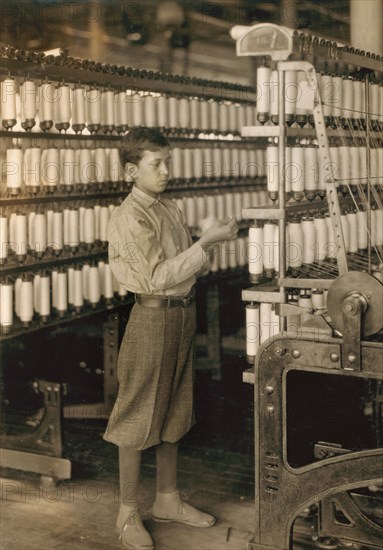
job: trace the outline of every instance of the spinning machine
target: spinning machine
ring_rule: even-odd
[[[236,40],[237,54],[259,57],[257,73],[257,123],[242,128],[242,136],[255,138],[255,146],[266,142],[267,193],[273,202],[272,207],[243,209],[243,217],[253,221],[249,233],[249,270],[252,287],[243,291],[243,299],[246,303],[247,357],[253,368],[244,373],[244,380],[255,385],[255,533],[248,550],[289,550],[299,543],[310,548],[383,548],[382,480],[383,476],[382,424],[383,338],[383,287],[382,283],[383,197],[383,63],[380,57],[272,24],[258,24],[251,27],[233,27],[231,36]],[[354,381],[368,388],[363,397],[365,420],[374,435],[365,448],[356,436],[357,427],[352,425],[350,445],[346,448],[338,441],[315,440],[316,435],[329,431],[323,424],[335,420],[327,415],[328,401],[320,394],[327,386],[338,399],[338,411],[347,406],[346,391]],[[296,417],[292,412],[291,398],[296,405],[306,394],[311,395],[308,411],[318,405],[321,425],[309,433],[309,458],[305,460],[293,456],[291,441],[300,442],[294,435]],[[290,385],[300,377],[306,384],[294,393]],[[338,438],[351,427],[346,424],[336,432]],[[351,405],[356,410],[362,407],[356,399]]]

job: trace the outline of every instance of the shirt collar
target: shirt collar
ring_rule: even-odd
[[[151,196],[140,189],[136,187],[136,185],[135,184],[132,188],[132,193],[134,198],[145,204],[148,207],[150,207],[158,202],[160,202],[160,199],[157,199]]]

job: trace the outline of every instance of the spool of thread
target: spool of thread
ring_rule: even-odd
[[[52,299],[52,307],[57,310],[57,299],[58,287],[57,283],[58,279],[58,270],[59,269],[55,268],[51,271],[51,279]]]
[[[358,220],[356,212],[348,212],[347,214],[349,233],[349,244],[348,251],[351,253],[356,253],[358,250]]]
[[[199,99],[195,97],[191,98],[190,99],[190,129],[194,132],[195,132],[199,131],[200,125],[200,116]]]
[[[326,306],[324,294],[323,290],[319,289],[313,289],[311,293],[311,298],[313,309],[318,312],[322,311],[326,309]]]
[[[304,165],[305,169],[304,174],[304,192],[307,199],[311,201],[315,198],[318,187],[318,171],[317,148],[312,144],[304,149],[304,157],[305,155]]]
[[[159,128],[164,129],[168,127],[168,102],[166,96],[161,95],[157,99],[157,119]]]
[[[333,100],[334,88],[332,80],[332,76],[322,74],[320,81],[321,86],[320,95],[323,107],[323,114],[325,118],[327,124],[329,120],[333,115]]]
[[[297,95],[296,114],[296,120],[298,124],[302,127],[307,123],[308,119],[308,115],[309,111],[304,107],[300,106],[299,101],[300,98],[305,96],[305,89],[307,85],[307,80],[305,71],[297,71],[297,83],[298,91],[297,89],[298,97]]]
[[[202,132],[206,132],[211,128],[210,124],[209,113],[209,105],[207,101],[203,99],[202,98],[199,102],[200,115],[199,117],[200,125],[200,129]]]
[[[215,178],[215,167],[214,167],[212,151],[210,148],[207,148],[203,150],[203,176],[204,178],[213,179]]]
[[[187,225],[190,227],[196,227],[197,225],[196,209],[195,198],[194,196],[187,196],[185,199],[185,214]]]
[[[199,225],[201,220],[205,219],[206,213],[205,196],[201,195],[197,195],[195,198],[196,217],[197,225]]]
[[[295,146],[291,148],[291,170],[289,171],[291,178],[291,187],[293,194],[294,199],[298,201],[303,199],[304,195],[304,188],[305,166],[305,149],[300,146]]]
[[[239,191],[233,193],[234,205],[234,214],[236,218],[238,221],[242,220],[242,193]]]
[[[194,176],[197,180],[202,179],[203,175],[203,156],[202,149],[200,148],[195,148],[194,147],[192,156],[193,158],[193,170]]]
[[[37,213],[33,211],[28,213],[27,220],[27,225],[28,245],[29,249],[33,251],[35,250],[35,245],[34,226],[34,222],[36,214]]]
[[[231,102],[230,102],[228,106],[228,110],[229,132],[232,134],[236,133],[238,128],[237,119],[237,107],[235,103]]]
[[[38,92],[39,102],[39,108],[40,128],[44,131],[48,131],[53,125],[53,119],[54,105],[58,100],[55,86],[50,83],[46,82],[40,85]]]
[[[247,259],[248,253],[248,237],[239,237],[238,240],[238,264],[241,268],[246,266],[248,262],[248,257]]]
[[[82,284],[84,301],[89,301],[89,270],[90,268],[89,264],[84,264],[82,267]]]
[[[40,274],[38,273],[33,276],[33,287],[34,307],[34,312],[38,314],[39,314],[40,306]]]
[[[10,330],[13,324],[13,286],[11,282],[7,281],[3,281],[0,285],[0,322],[3,333],[9,333]]]
[[[88,189],[93,180],[93,168],[92,157],[90,149],[86,148],[81,148],[79,156],[79,178],[80,176],[79,182],[84,189]]]
[[[117,131],[122,133],[126,132],[129,126],[128,102],[128,98],[125,90],[115,93],[115,127]]]
[[[93,245],[95,241],[95,220],[94,211],[92,207],[85,208],[83,221],[84,225],[84,240],[85,244],[89,245]]]
[[[60,172],[62,175],[62,183],[65,187],[67,192],[71,192],[76,181],[76,177],[75,164],[76,166],[75,150],[71,148],[66,148],[60,158],[62,163],[60,167]]]
[[[37,92],[36,85],[34,81],[28,79],[20,84],[20,113],[21,125],[24,130],[31,130],[35,126],[35,122],[37,107]]]
[[[192,149],[188,148],[184,148],[183,151],[183,177],[184,177],[188,179],[193,178],[194,174],[193,173],[193,164],[192,153]]]
[[[145,125],[144,124],[144,106],[143,97],[140,92],[133,94],[132,101],[132,118],[133,126],[137,127]]]
[[[42,150],[41,161],[41,178],[44,189],[47,192],[55,192],[60,182],[60,154],[58,149],[54,147]]]
[[[349,233],[348,218],[346,212],[341,213],[341,223],[343,236],[346,252],[350,251],[349,250]]]
[[[20,289],[19,308],[19,316],[22,323],[23,327],[29,327],[31,322],[33,318],[34,308],[33,283],[32,280],[26,278],[21,281]]]
[[[303,256],[302,258],[303,264],[310,264],[314,263],[315,259],[315,246],[316,238],[314,222],[311,218],[302,218],[301,224],[302,228],[303,238]]]
[[[84,304],[83,283],[83,277],[82,268],[79,266],[75,266],[74,270],[73,279],[73,305],[77,314],[80,312]]]
[[[107,206],[101,206],[100,212],[99,223],[99,236],[100,239],[103,243],[107,242],[107,226],[109,219],[110,215],[109,214],[109,210]]]
[[[24,178],[25,184],[28,191],[32,193],[37,193],[40,186],[41,180],[41,149],[37,147],[25,149],[24,162],[24,171],[25,169]]]
[[[360,173],[360,178],[359,183],[363,184],[367,184],[367,151],[366,147],[358,147],[360,159],[359,167]]]
[[[209,108],[209,112],[210,128],[213,132],[217,132],[219,125],[219,113],[218,104],[217,102],[213,100],[209,100],[208,104]]]
[[[216,199],[216,205],[217,219],[224,219],[226,216],[225,203],[223,195],[215,195]]]
[[[355,112],[352,118],[361,119],[365,118],[365,113],[364,90],[364,82],[357,80],[353,80],[354,94],[354,109]]]
[[[55,124],[57,129],[61,132],[62,130],[66,130],[70,127],[71,111],[71,91],[68,85],[62,84],[64,85],[58,86],[57,92],[57,96],[58,100],[56,103],[57,109],[57,116]]]
[[[34,220],[34,250],[37,257],[40,258],[44,255],[47,245],[47,234],[46,217],[44,213],[36,213]]]
[[[171,95],[168,99],[168,109],[169,125],[172,130],[176,130],[179,126],[178,111],[178,101],[176,97],[172,96]]]
[[[288,253],[287,254],[289,266],[293,268],[297,268],[302,265],[303,255],[303,236],[302,227],[300,221],[296,220],[292,220],[288,225],[289,237]]]
[[[105,263],[104,268],[104,283],[103,294],[107,304],[111,304],[113,299],[113,283],[112,272],[109,263]]]
[[[229,131],[229,109],[228,105],[224,102],[220,102],[218,105],[219,114],[218,123],[219,124],[218,129],[220,133],[224,135],[228,133]]]
[[[353,112],[354,108],[354,91],[353,80],[346,78],[342,80],[343,86],[343,94],[342,92],[343,100],[343,104],[342,117],[345,119],[349,119],[355,117]]]
[[[284,172],[285,176],[285,191],[287,194],[291,193],[291,185],[293,176],[292,169],[293,168],[292,161],[292,147],[288,146],[286,146],[285,151],[285,168]]]
[[[315,242],[314,257],[315,261],[321,261],[325,260],[327,252],[328,235],[327,234],[327,226],[325,218],[321,216],[317,216],[319,217],[314,217],[315,236],[316,240]]]
[[[278,124],[278,115],[279,111],[278,100],[278,93],[279,79],[278,70],[272,70],[270,77],[270,118],[274,124]]]
[[[79,245],[80,240],[79,227],[80,227],[79,212],[76,208],[69,208],[68,225],[68,229],[69,245],[72,251],[76,251]],[[64,236],[65,239],[65,233]]]
[[[114,117],[115,113],[115,109],[114,105],[115,95],[113,90],[103,90],[101,93],[101,128],[104,132],[108,133],[113,131],[115,126],[115,119]]]
[[[23,213],[16,213],[14,231],[14,237],[15,249],[16,257],[18,261],[24,261],[27,251],[27,216]]]
[[[123,171],[120,162],[119,152],[117,148],[111,148],[109,151],[109,178],[112,183],[113,188],[122,178]]]
[[[261,226],[254,223],[249,229],[248,257],[248,261],[250,277],[249,278],[251,283],[257,284],[262,280],[263,274],[263,229]]]
[[[246,107],[244,104],[240,104],[237,109],[238,123],[238,130],[240,134],[242,129],[242,128],[247,125],[246,118]]]
[[[333,76],[332,80],[333,88],[333,102],[332,100],[333,108],[333,116],[338,118],[342,116],[343,96],[343,81],[342,77],[338,76]]]
[[[88,88],[85,93],[86,116],[87,122],[87,127],[91,134],[96,132],[100,129],[101,125],[101,115],[102,111],[101,104],[101,91],[96,88]]]
[[[246,359],[250,364],[254,364],[255,357],[258,351],[260,343],[260,309],[259,304],[247,304],[246,307]]]
[[[336,258],[338,250],[336,245],[333,227],[330,215],[326,214],[325,218],[327,229],[327,250],[326,257],[332,259]]]
[[[50,314],[50,278],[46,273],[42,272],[38,277],[38,284],[36,290],[37,294],[36,298],[37,300],[37,304],[36,311],[39,315],[41,320],[45,323],[48,319]]]
[[[97,265],[90,265],[88,273],[88,297],[89,301],[93,308],[95,308],[99,302],[101,297],[100,294],[99,270]]]
[[[8,255],[9,238],[8,235],[8,221],[7,217],[0,213],[0,265],[4,265],[6,263]]]
[[[172,150],[172,165],[171,163],[172,171],[172,179],[177,180],[181,179],[183,175],[183,151],[181,148],[177,147],[173,147]]]
[[[74,267],[70,266],[67,269],[68,289],[68,307],[73,307],[74,299]]]
[[[311,297],[310,295],[305,293],[300,295],[298,300],[298,304],[299,306],[302,310],[302,315],[308,314],[312,314],[313,312],[313,306],[312,302]]]
[[[148,94],[142,97],[143,102],[144,124],[148,127],[154,127],[158,126],[157,115],[156,101],[155,97],[150,94]]]
[[[15,312],[18,318],[19,317],[20,319],[20,291],[22,280],[21,276],[19,276],[16,278],[15,285]]]
[[[107,158],[106,149],[100,147],[91,152],[94,154],[92,159],[94,167],[94,171],[95,181],[98,185],[98,189],[100,190],[103,188],[104,184],[108,178],[108,174],[109,170],[107,162]]]
[[[368,238],[367,227],[367,214],[364,210],[360,210],[357,212],[358,226],[358,248],[359,250],[363,250],[367,249]]]
[[[345,146],[338,147],[339,159],[339,173],[341,181],[341,185],[345,185],[348,184],[351,178],[351,167],[350,156],[349,158],[350,152],[349,147]]]
[[[295,116],[298,93],[297,76],[297,72],[289,70],[285,72],[285,110],[285,122],[289,125],[293,123]]]
[[[2,123],[3,127],[7,130],[11,129],[12,127],[16,125],[16,98],[17,88],[15,80],[12,78],[7,78],[1,82],[1,111]]]
[[[266,67],[258,67],[257,70],[257,112],[258,110],[257,118],[260,123],[263,124],[269,120],[270,112],[270,90],[271,72],[270,68]]]
[[[273,278],[275,274],[275,224],[271,222],[267,221],[263,227],[263,257],[264,273],[267,278]]]
[[[178,107],[179,111],[178,113],[179,127],[183,129],[188,129],[190,124],[190,102],[188,98],[182,97],[178,99]]]
[[[23,180],[23,153],[21,149],[17,148],[12,148],[6,150],[6,161],[5,165],[6,177],[6,183],[7,191],[12,195],[17,195],[20,193]]]
[[[100,226],[99,222],[100,216],[101,206],[99,205],[94,205],[93,209],[94,213],[95,227],[95,241],[99,241],[100,239]]]
[[[85,128],[86,122],[86,106],[85,101],[84,90],[81,86],[76,86],[73,91],[73,102],[72,117],[71,124],[73,129],[76,134],[80,132]]]
[[[79,214],[79,237],[80,243],[84,243],[85,242],[84,227],[84,220],[85,206],[80,206],[78,210]]]
[[[217,178],[221,178],[223,174],[222,169],[223,165],[222,154],[222,149],[218,148],[214,148],[212,152],[212,169],[208,173]]]
[[[68,288],[67,273],[64,271],[59,271],[57,274],[57,284],[56,305],[57,313],[60,318],[64,317],[67,311],[68,307]]]
[[[233,193],[229,192],[224,194],[225,207],[226,217],[230,216],[230,217],[234,216],[235,212],[234,207],[234,197]]]

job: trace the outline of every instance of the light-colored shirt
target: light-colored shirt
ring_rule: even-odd
[[[209,263],[209,258],[199,242],[193,243],[183,213],[172,200],[162,197],[156,199],[134,186],[122,204],[114,210],[109,221],[107,232],[109,244],[109,261],[112,272],[126,290],[138,294],[184,296],[189,293],[196,280],[196,273],[206,268]]]

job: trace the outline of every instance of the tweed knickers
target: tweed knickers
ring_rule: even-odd
[[[196,324],[196,313],[195,302],[187,307],[161,308],[146,307],[136,303],[132,309],[119,352],[117,373],[119,384],[118,395],[103,438],[119,446],[124,446],[137,450],[142,450],[165,441],[173,444],[183,437],[195,423],[193,403],[193,361]]]

